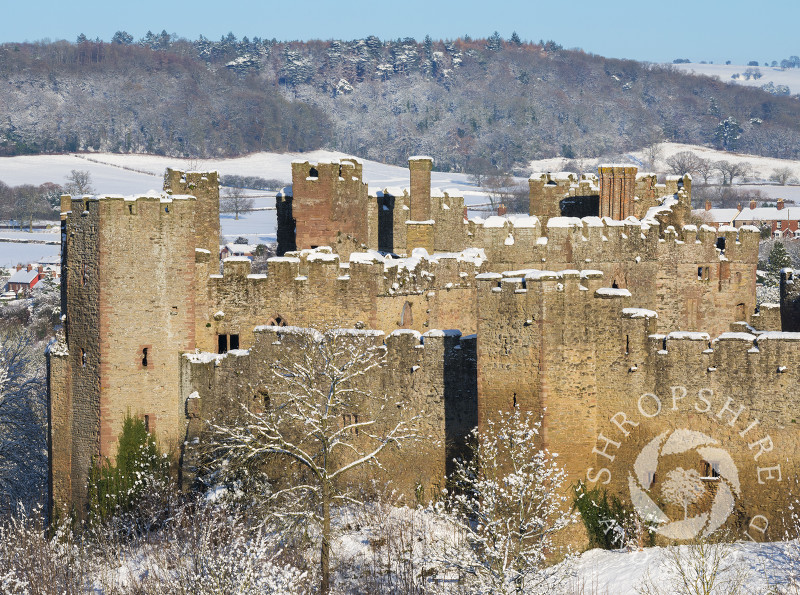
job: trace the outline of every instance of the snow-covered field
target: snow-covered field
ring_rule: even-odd
[[[776,86],[781,85],[788,86],[791,94],[800,93],[800,69],[796,68],[785,69],[763,66],[754,67],[743,65],[734,65],[689,63],[687,64],[671,64],[678,70],[691,74],[705,75],[718,78],[724,82],[760,87],[770,82]],[[762,76],[757,79],[751,77],[748,81],[743,75],[747,69],[759,69]],[[737,79],[730,78],[736,74],[741,76]]]
[[[161,187],[164,170],[168,167],[199,170],[217,170],[223,175],[255,176],[291,182],[291,161],[298,159],[315,161],[345,158],[343,153],[319,150],[308,153],[260,153],[234,159],[214,160],[189,160],[147,155],[104,154],[28,156],[0,158],[0,179],[8,185],[35,184],[50,182],[63,183],[72,169],[89,170],[97,194],[137,194]],[[711,160],[748,161],[753,167],[752,182],[746,187],[760,189],[767,197],[790,199],[800,204],[800,186],[778,186],[764,183],[775,169],[789,167],[800,179],[800,162],[749,155],[727,153],[709,148],[675,143],[663,143],[656,170],[664,170],[664,159],[680,151],[692,151],[703,158]],[[228,214],[221,216],[221,230],[226,242],[243,235],[250,243],[273,242],[276,236],[276,219],[273,198],[266,192],[254,192],[257,211],[241,215],[238,221]],[[8,238],[23,239],[51,239],[58,242],[58,227],[49,233],[39,231],[32,234],[16,231],[0,230],[0,267],[30,262],[58,252],[58,247],[39,244],[13,244],[1,241]],[[406,187],[409,183],[408,169],[362,159],[364,179],[373,191],[389,187]],[[432,172],[432,186],[464,196],[466,205],[476,205],[488,202],[485,192],[467,179],[467,174]],[[531,171],[561,171],[566,163],[562,157],[529,162]],[[640,167],[645,157],[642,152],[632,152],[624,157]],[[585,171],[596,170],[598,160],[581,160],[580,164]],[[471,211],[470,216],[477,215],[478,211]]]
[[[794,176],[800,178],[800,161],[789,160],[738,153],[731,153],[702,146],[690,145],[678,143],[666,142],[659,145],[660,151],[656,160],[655,171],[660,172],[667,170],[665,160],[677,153],[685,151],[690,151],[702,158],[712,162],[721,161],[727,161],[737,163],[746,162],[752,166],[753,172],[749,180],[755,182],[768,182],[771,174],[777,169],[787,167],[792,170]],[[562,171],[567,161],[563,158],[549,158],[551,159],[534,160],[529,163],[530,170],[534,172]],[[646,158],[643,151],[634,151],[621,156],[626,160],[641,170]],[[584,171],[596,171],[597,164],[606,160],[601,159],[576,160]],[[781,193],[791,187],[770,185]]]
[[[63,183],[72,169],[89,170],[97,194],[137,194],[161,188],[164,170],[168,167],[196,170],[217,170],[223,175],[257,176],[291,183],[291,161],[298,159],[315,161],[338,159],[348,156],[342,153],[321,150],[307,153],[260,153],[234,159],[214,160],[189,160],[147,155],[133,155],[111,154],[27,156],[0,158],[0,180],[11,186],[24,184]],[[273,198],[266,192],[254,192],[256,209],[266,209],[240,215],[238,220],[228,213],[221,216],[221,232],[226,242],[241,236],[247,237],[250,243],[272,242],[276,239],[276,217]],[[12,266],[20,262],[26,263],[54,253],[54,247],[30,244],[12,244],[2,241],[3,238],[26,238],[41,239],[41,235],[0,230],[0,266]],[[409,169],[362,159],[364,179],[373,191],[391,187],[407,187],[409,183]],[[432,186],[464,196],[466,203],[474,205],[488,202],[486,194],[467,179],[466,174],[432,172]],[[54,229],[54,238],[58,240],[58,229]]]

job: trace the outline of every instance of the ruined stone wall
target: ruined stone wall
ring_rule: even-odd
[[[503,277],[495,272],[478,276],[478,409],[479,425],[490,419],[500,410],[509,411],[515,406],[543,418],[542,445],[560,454],[560,461],[572,470],[583,464],[595,438],[595,420],[600,378],[606,372],[601,361],[606,350],[618,352],[625,336],[633,334],[633,326],[641,335],[646,327],[653,331],[656,325],[647,318],[633,320],[623,318],[618,314],[630,302],[630,293],[623,289],[602,289],[605,280],[600,272],[567,270],[562,272],[532,271],[517,277]]]
[[[424,412],[416,424],[424,440],[389,448],[381,458],[384,470],[361,468],[343,480],[365,486],[369,479],[376,477],[412,501],[420,491],[428,498],[442,486],[445,473],[447,444],[454,443],[448,432],[459,431],[472,422],[470,411],[474,411],[475,388],[468,370],[474,370],[474,338],[461,338],[460,333],[451,331],[431,331],[422,336],[418,332],[405,330],[387,335],[373,331],[343,331],[338,340],[348,340],[386,347],[385,363],[362,376],[359,387],[365,394],[359,398],[355,413],[362,420],[375,420],[377,432],[391,428],[399,421]],[[188,355],[182,358],[182,383],[189,421],[187,441],[199,436],[203,426],[195,420],[223,419],[243,404],[249,407],[263,407],[265,397],[271,406],[279,406],[285,397],[280,391],[272,367],[275,362],[290,363],[301,357],[311,331],[294,327],[261,327],[255,330],[254,342],[249,350],[208,358],[206,354]],[[193,471],[186,468],[185,477],[193,477]],[[404,403],[401,409],[394,403]],[[185,460],[194,460],[190,454]]]
[[[635,190],[637,168],[630,166],[600,165],[598,169],[599,173],[600,199],[600,217],[609,217],[616,220],[623,220],[629,216],[633,215],[633,201]]]
[[[738,233],[732,228],[724,228],[718,232],[707,226],[685,226],[678,232],[668,227],[660,234],[659,225],[630,220],[621,222],[597,218],[550,218],[545,235],[535,218],[512,221],[493,216],[481,225],[469,222],[474,244],[484,246],[487,258],[486,269],[498,272],[533,268],[555,270],[567,268],[600,270],[605,274],[609,285],[629,289],[640,306],[659,311],[659,330],[705,330],[718,334],[727,330],[732,321],[748,320],[755,308],[755,269],[757,262],[758,233],[752,227]]]
[[[296,226],[295,244],[299,250],[319,246],[335,246],[338,233],[350,235],[371,247],[377,248],[377,220],[373,230],[367,214],[369,210],[366,184],[362,182],[362,165],[354,159],[331,162],[314,163],[297,161],[292,163],[292,211]],[[371,245],[374,236],[375,247]]]
[[[458,328],[467,333],[475,332],[475,274],[480,271],[480,266],[452,255],[433,260],[419,259],[411,269],[398,265],[386,266],[383,260],[362,254],[349,263],[341,263],[339,255],[322,250],[296,252],[269,260],[267,275],[250,275],[250,262],[244,258],[229,258],[223,261],[223,275],[212,275],[207,279],[197,300],[197,347],[203,351],[217,351],[217,335],[238,334],[240,347],[247,348],[253,343],[253,328],[279,320],[284,324],[319,327],[360,325],[389,332],[403,327],[423,332],[431,328]]]
[[[681,220],[669,222],[677,228],[688,222],[688,212],[691,208],[691,175],[667,176],[664,183],[658,183],[656,174],[648,173],[636,175],[636,168],[631,166],[600,166],[599,177],[589,173],[580,174],[568,172],[552,173],[535,173],[529,179],[530,215],[537,216],[545,227],[550,218],[564,216],[569,217],[606,216],[619,221],[631,215],[642,220],[650,208],[658,206],[663,197],[675,195],[681,190],[685,192],[686,214],[681,208]]]
[[[144,416],[163,450],[176,453],[183,433],[183,419],[178,402],[179,353],[194,349],[195,317],[194,305],[195,287],[195,198],[185,196],[170,198],[149,196],[130,201],[119,197],[74,200],[64,220],[62,282],[65,286],[65,348],[50,358],[51,419],[59,419],[51,429],[52,445],[65,449],[52,459],[54,477],[53,496],[55,506],[73,505],[81,515],[86,502],[86,481],[93,456],[113,457],[125,415]]]
[[[745,333],[726,333],[713,340],[705,333],[671,333],[667,335],[651,335],[643,349],[638,345],[626,361],[610,362],[598,410],[598,435],[584,479],[630,498],[632,481],[668,511],[662,489],[670,477],[671,468],[696,469],[709,489],[708,501],[727,485],[736,505],[724,524],[739,538],[780,539],[784,529],[782,514],[792,497],[794,486],[789,483],[798,470],[797,450],[800,436],[797,430],[797,365],[800,354],[799,336],[789,333],[766,333],[758,337]],[[649,477],[635,471],[644,467],[648,456],[646,448],[662,451],[655,473]],[[685,447],[667,454],[666,440],[675,432]],[[710,508],[710,502],[701,500],[688,508],[690,512]],[[716,478],[708,463],[716,463],[722,476]],[[684,516],[673,504],[672,518]],[[770,524],[766,532],[759,529],[765,519]]]
[[[800,335],[792,333],[725,333],[712,341],[707,333],[654,334],[657,313],[634,306],[627,290],[596,287],[607,282],[597,272],[530,272],[518,278],[489,273],[479,276],[478,407],[480,424],[515,405],[543,416],[542,445],[557,453],[568,472],[570,483],[581,480],[593,487],[607,488],[629,502],[644,491],[674,519],[683,519],[682,511],[661,491],[674,469],[693,469],[708,488],[700,501],[691,503],[689,513],[713,509],[737,536],[760,540],[780,538],[783,527],[779,511],[784,510],[794,489],[786,481],[796,474],[798,445],[796,379],[800,354]],[[735,504],[727,511],[723,486],[730,486]],[[693,531],[692,526],[678,524],[664,531]],[[652,457],[659,459],[651,477],[647,474]],[[770,521],[769,533],[762,531],[764,517]]]
[[[100,311],[99,204],[95,199],[62,199],[62,308],[66,316],[64,323],[66,345],[50,357],[49,379],[51,427],[51,443],[52,505],[68,510],[73,503],[77,511],[82,511],[86,503],[86,484],[93,457],[99,452],[100,436]]]
[[[170,198],[143,197],[133,201],[106,197],[98,202],[99,220],[98,224],[100,356],[101,391],[100,396],[100,454],[113,458],[126,414],[144,418],[164,451],[176,453],[181,439],[178,383],[179,371],[178,354],[195,348],[195,252],[196,232],[194,228],[196,201],[194,197],[174,195]],[[131,394],[131,387],[136,387],[136,394]]]

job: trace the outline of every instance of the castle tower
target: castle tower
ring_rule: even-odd
[[[362,243],[377,249],[377,214],[373,231],[365,215],[368,211],[367,185],[362,182],[362,165],[354,159],[344,159],[340,161],[321,162],[314,164],[307,161],[296,161],[292,163],[292,179],[291,216],[282,208],[281,228],[277,232],[284,241],[282,245],[290,245],[291,230],[286,227],[292,221],[295,226],[295,247],[299,250],[321,246],[336,247],[341,235],[352,239],[351,245]],[[282,195],[277,199],[284,202],[287,198]]]
[[[62,309],[65,315],[65,339],[49,350],[49,391],[51,430],[50,504],[66,512],[73,508],[81,517],[85,512],[89,469],[98,456],[114,458],[125,415],[142,418],[164,452],[177,452],[185,433],[184,406],[180,399],[179,353],[195,349],[195,206],[198,201],[192,196],[146,196],[130,200],[122,197],[72,199],[62,222]],[[207,180],[216,185],[216,176]]]
[[[600,216],[622,221],[629,216],[634,215],[633,204],[637,170],[636,166],[618,165],[600,165],[598,169],[600,181]]]
[[[410,208],[411,221],[426,221],[432,219],[431,196],[431,173],[433,162],[431,157],[423,156],[409,157],[410,183],[410,199],[411,203]]]
[[[218,264],[220,247],[220,217],[219,176],[218,172],[185,172],[167,168],[164,178],[164,189],[168,194],[181,195],[191,195],[196,197],[195,219],[194,226],[197,240],[196,248],[208,249],[214,262]]]

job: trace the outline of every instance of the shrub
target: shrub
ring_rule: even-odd
[[[95,460],[90,471],[89,486],[89,518],[96,527],[99,522],[116,522],[116,530],[144,532],[161,523],[168,509],[163,499],[172,492],[172,483],[169,473],[169,462],[167,456],[160,453],[154,439],[147,429],[143,420],[127,415],[119,439],[116,460],[113,464],[107,457]]]

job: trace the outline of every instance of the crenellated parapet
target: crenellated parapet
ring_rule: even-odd
[[[203,294],[198,297],[198,346],[204,350],[215,350],[220,335],[236,335],[239,346],[248,347],[253,341],[252,329],[271,320],[299,326],[332,325],[358,325],[390,331],[398,327],[420,330],[436,326],[457,326],[470,333],[475,329],[474,307],[475,277],[482,269],[485,259],[482,250],[469,250],[459,253],[438,253],[432,257],[420,249],[405,259],[384,258],[376,252],[352,253],[349,262],[345,262],[327,246],[316,249],[293,252],[268,260],[267,274],[251,274],[251,262],[245,257],[231,257],[224,260],[222,274],[210,274],[202,284]],[[209,259],[204,252],[196,252],[198,269]]]
[[[637,174],[637,168],[627,164],[614,165],[599,165],[597,175],[566,172],[552,173],[535,173],[529,179],[530,214],[536,216],[546,225],[549,219],[555,217],[575,217],[598,216],[621,221],[631,216],[643,220],[651,208],[661,205],[666,197],[675,196],[679,208],[672,210],[670,224],[679,227],[688,222],[688,215],[691,208],[691,175],[667,176],[664,183],[659,183],[656,174],[646,173]]]

